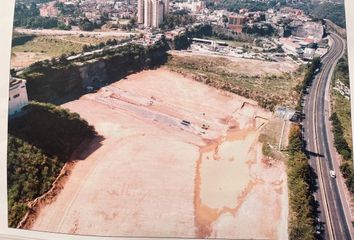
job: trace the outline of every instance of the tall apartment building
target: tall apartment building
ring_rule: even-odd
[[[143,24],[144,22],[144,0],[138,0],[138,24]]]
[[[140,24],[144,24],[145,27],[151,27],[158,28],[165,18],[167,16],[169,7],[169,0],[138,0],[138,23]]]

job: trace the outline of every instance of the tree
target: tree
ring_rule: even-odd
[[[82,50],[84,52],[88,52],[90,50],[88,45],[84,44],[86,45],[83,45]]]
[[[66,54],[62,54],[59,58],[59,63],[65,65],[68,63],[67,57]]]
[[[51,64],[54,65],[58,62],[57,61],[55,57],[52,57],[51,60]]]

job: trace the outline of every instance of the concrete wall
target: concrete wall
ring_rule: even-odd
[[[12,87],[10,87],[9,100],[9,115],[12,115],[17,113],[21,111],[22,108],[28,104],[28,98],[26,88],[26,81],[21,81],[21,82]]]

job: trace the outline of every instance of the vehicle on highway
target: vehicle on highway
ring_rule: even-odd
[[[336,178],[336,175],[334,170],[330,170],[329,173],[330,177],[335,178]]]

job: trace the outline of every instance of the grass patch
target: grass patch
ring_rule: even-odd
[[[218,41],[224,42],[226,43],[231,47],[237,48],[238,47],[251,48],[253,46],[253,42],[251,41],[245,41],[229,40],[224,40],[214,37],[203,37],[206,39]]]
[[[350,100],[346,99],[346,98],[336,91],[332,89],[332,97],[333,111],[337,113],[337,116],[341,124],[343,132],[343,136],[352,151],[352,142],[353,144],[352,137],[351,114],[351,109]]]
[[[174,55],[169,58],[167,65],[171,70],[184,74],[192,75],[196,80],[204,82],[209,85],[232,92],[237,94],[257,101],[260,105],[262,107],[272,110],[276,105],[281,104],[287,106],[294,106],[298,98],[299,94],[295,89],[298,84],[302,81],[304,74],[301,67],[296,71],[290,73],[270,74],[269,73],[260,75],[256,74],[257,66],[254,66],[256,72],[250,72],[250,74],[242,73],[243,68],[242,63],[233,61],[229,59],[221,57],[217,57],[207,58],[199,56],[189,56],[187,57]]]
[[[57,38],[53,38],[46,36],[37,36],[39,37],[34,37],[32,40],[28,41],[21,45],[17,45],[13,47],[12,48],[12,52],[16,53],[17,52],[26,52],[43,53],[49,56],[50,57],[57,57],[63,54],[69,54],[72,52],[81,52],[83,44],[78,43],[69,41],[67,41]]]
[[[69,35],[71,36],[66,36],[62,38],[68,41],[80,44],[93,45],[97,45],[101,43],[102,42],[106,43],[107,41],[111,39],[122,40],[126,38],[127,37],[108,37],[110,36],[105,37],[87,36],[82,37],[73,35]]]

